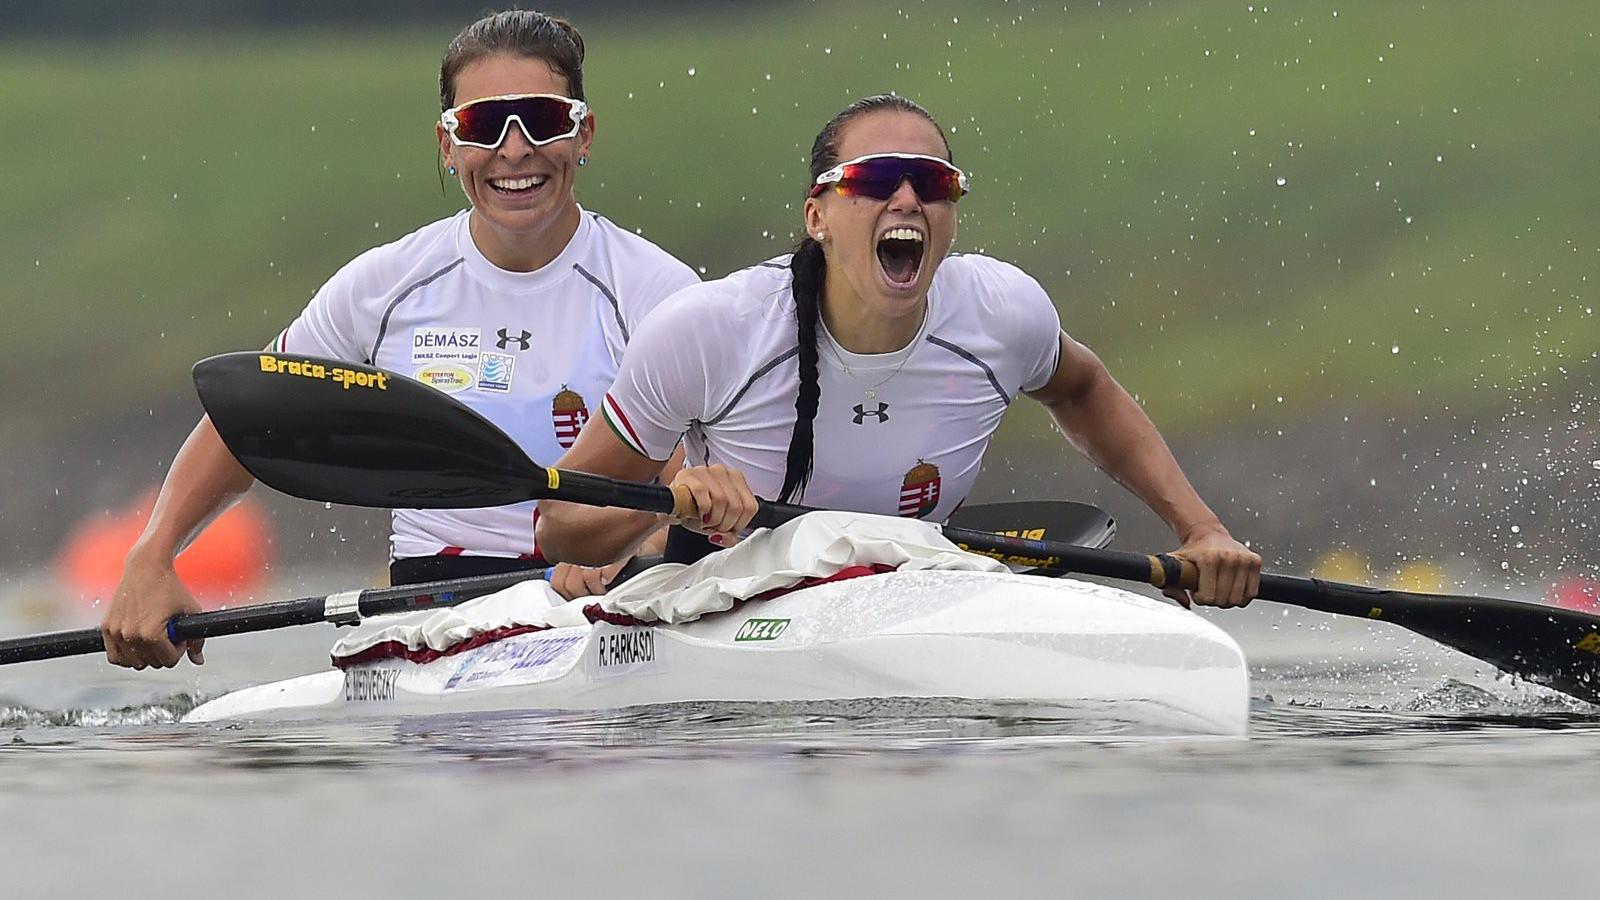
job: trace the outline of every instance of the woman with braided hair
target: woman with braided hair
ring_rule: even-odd
[[[697,514],[680,524],[716,546],[729,545],[756,512],[756,495],[821,507],[943,520],[962,502],[980,471],[983,454],[1006,408],[1018,392],[1042,402],[1070,441],[1171,525],[1181,545],[1175,554],[1196,563],[1202,575],[1192,599],[1207,605],[1244,606],[1257,591],[1261,559],[1236,541],[1191,487],[1154,425],[1091,351],[1062,332],[1057,311],[1039,284],[1014,265],[976,254],[949,254],[956,234],[955,204],[969,187],[940,126],[921,105],[884,94],[852,103],[825,126],[813,144],[805,236],[794,253],[676,293],[647,317],[630,343],[599,420],[588,423],[561,466],[641,482],[655,478],[681,439],[689,465],[672,480],[693,495]],[[595,565],[620,557],[657,523],[651,514],[544,501],[538,526],[540,546],[554,558]],[[683,529],[674,529],[668,554],[690,557]],[[1186,605],[1191,597],[1175,587],[1168,594]]]

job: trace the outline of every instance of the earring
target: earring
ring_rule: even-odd
[[[826,239],[826,234],[823,230],[816,233],[815,238],[816,241],[821,242]]]
[[[579,157],[578,164],[580,166],[586,166],[588,157],[584,155]]]
[[[452,165],[447,168],[448,175],[452,176],[456,176],[457,172],[456,168]]]

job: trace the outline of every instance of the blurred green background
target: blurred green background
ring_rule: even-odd
[[[1329,544],[1402,544],[1402,553],[1445,553],[1461,538],[1539,573],[1584,556],[1600,458],[1589,416],[1600,331],[1593,288],[1600,271],[1599,7],[1590,0],[1458,2],[857,3],[821,2],[568,11],[588,41],[587,87],[600,132],[578,199],[716,277],[792,244],[811,139],[824,120],[859,95],[892,90],[922,101],[950,128],[957,161],[973,172],[974,194],[962,203],[959,246],[1018,261],[1053,293],[1069,331],[1096,349],[1170,436],[1208,498],[1258,543],[1291,557]],[[47,544],[74,514],[122,501],[156,477],[193,417],[186,370],[199,356],[266,343],[345,260],[460,208],[464,199],[436,170],[437,66],[444,44],[478,9],[434,22],[347,21],[314,27],[154,27],[83,38],[36,29],[0,38],[0,141],[4,141],[0,375],[12,388],[0,405],[10,502],[1,521],[15,557]],[[1045,417],[1021,403],[1003,431],[983,490],[1085,494],[1138,521],[1139,512],[1045,439]]]

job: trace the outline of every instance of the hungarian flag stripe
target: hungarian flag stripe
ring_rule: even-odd
[[[553,413],[557,441],[563,449],[570,449],[588,418],[588,411],[580,409]]]
[[[940,490],[940,485],[937,480],[925,483],[903,486],[900,494],[899,513],[902,517],[919,517],[938,505]]]
[[[625,415],[608,392],[603,399],[602,406],[603,417],[608,425],[619,438],[632,449],[643,457],[651,458]]]

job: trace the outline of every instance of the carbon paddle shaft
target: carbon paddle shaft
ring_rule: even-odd
[[[540,496],[586,505],[621,508],[672,515],[676,508],[676,498],[670,489],[659,485],[628,482],[563,469],[545,468],[549,486],[538,491]],[[763,501],[750,525],[754,527],[775,527],[813,510],[790,504]]]
[[[253,632],[320,622],[352,624],[368,616],[452,606],[543,575],[543,569],[530,570],[295,599],[179,616],[170,621],[167,634],[174,642]],[[0,665],[53,658],[100,653],[105,649],[99,629],[82,629],[0,640]]]
[[[538,466],[492,422],[445,394],[402,375],[337,360],[264,353],[216,356],[195,365],[195,385],[217,431],[239,461],[261,481],[285,493],[310,499],[384,508],[462,508],[496,506],[544,498],[665,513],[677,508],[670,490]],[[1393,591],[1263,573],[1259,597],[1333,614],[1392,622],[1520,676],[1590,701],[1600,701],[1600,616],[1517,601]],[[959,528],[945,528],[947,538],[972,550],[1040,571],[1075,572],[1163,586],[1195,583],[1193,566],[1172,558],[1101,550]],[[764,502],[752,525],[776,526],[809,510],[795,506]]]
[[[1499,598],[1433,594],[1385,589],[1309,578],[1262,573],[1257,597],[1326,613],[1396,624],[1492,665],[1501,670],[1592,703],[1600,703],[1600,616],[1571,609]],[[946,537],[968,549],[1015,564],[1035,566],[1043,570],[1100,576],[1142,582],[1159,588],[1174,582],[1194,588],[1195,568],[1168,555],[1149,556],[945,528]]]

